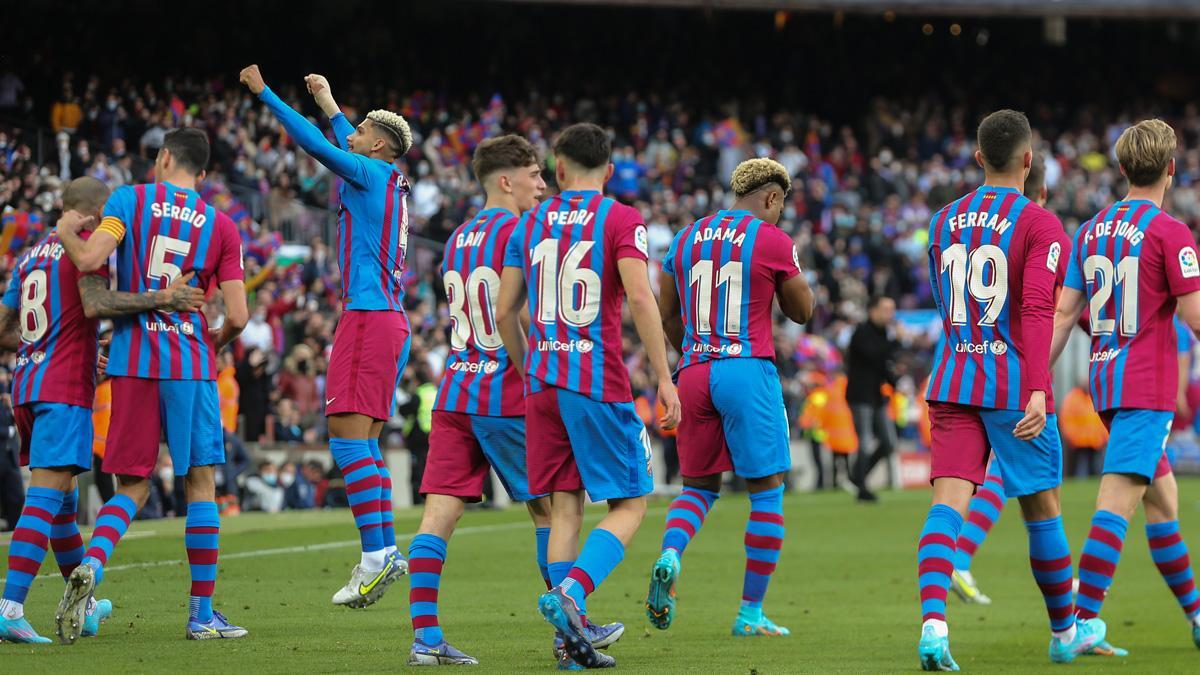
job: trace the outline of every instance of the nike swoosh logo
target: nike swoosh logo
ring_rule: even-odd
[[[335,397],[328,399],[325,402],[327,406],[333,402],[337,398],[335,395]]]
[[[360,595],[366,595],[374,589],[381,580],[385,578],[390,569],[390,566],[385,566],[375,578],[367,585],[360,584],[358,591],[359,591]]]

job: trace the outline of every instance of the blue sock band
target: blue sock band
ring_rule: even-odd
[[[64,496],[63,492],[49,488],[31,487],[27,491],[23,510],[16,524],[8,556],[8,572],[3,593],[4,599],[19,603],[24,602],[48,550],[53,518],[59,512]]]
[[[548,568],[548,546],[550,531],[550,527],[540,527],[535,529],[536,547],[537,564],[542,577],[548,589],[553,586]]]
[[[623,559],[625,551],[624,546],[616,536],[609,531],[597,528],[590,533],[573,567],[562,585],[565,592],[573,598],[582,611],[587,596],[596,590]]]

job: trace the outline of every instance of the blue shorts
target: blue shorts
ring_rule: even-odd
[[[437,494],[458,497],[469,502],[481,501],[489,467],[495,470],[511,499],[522,502],[535,498],[529,491],[525,450],[526,429],[524,417],[493,417],[435,410],[432,415],[428,455],[420,489],[421,494]]]
[[[984,482],[989,456],[993,453],[1003,479],[1005,495],[1009,497],[1022,497],[1058,487],[1062,481],[1062,448],[1056,415],[1048,414],[1045,428],[1033,441],[1019,441],[1013,435],[1013,429],[1024,416],[1024,411],[987,409],[943,402],[929,402],[932,440],[931,478],[956,477],[980,485]]]
[[[1102,418],[1109,430],[1110,436],[1106,449],[1103,473],[1118,473],[1142,476],[1152,483],[1165,452],[1175,412],[1143,409],[1119,409],[1103,412]]]
[[[108,473],[148,478],[155,468],[159,452],[159,441],[164,434],[171,455],[175,476],[184,476],[194,467],[225,464],[226,457],[216,382],[208,380],[160,380],[120,376],[112,378],[112,413],[103,468]]]
[[[639,497],[653,491],[652,456],[649,435],[632,402],[601,402],[569,390],[549,387],[526,397],[527,461],[530,491],[539,494],[585,490],[592,501]]]
[[[791,471],[790,432],[778,373],[772,361],[760,358],[725,358],[702,362],[683,369],[678,378],[682,415],[678,433],[680,472],[685,477],[704,477],[732,470],[737,476],[753,479]]]
[[[51,402],[33,402],[14,408],[15,423],[21,440],[21,465],[27,465],[32,469],[66,469],[77,475],[91,469],[93,436],[92,410],[80,406]]]

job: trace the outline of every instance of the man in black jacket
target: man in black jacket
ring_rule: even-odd
[[[848,377],[846,398],[851,408],[855,428],[859,441],[859,451],[852,477],[860,501],[876,502],[877,498],[867,487],[867,478],[876,464],[889,458],[895,447],[895,427],[887,414],[887,399],[881,390],[884,383],[895,384],[893,362],[898,346],[894,336],[895,303],[890,297],[874,296],[868,304],[868,320],[860,324],[855,330],[847,350]]]

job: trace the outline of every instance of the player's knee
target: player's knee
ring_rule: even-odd
[[[784,473],[780,473],[756,479],[747,479],[747,485],[750,492],[755,493],[773,490],[783,485],[784,481]]]
[[[683,482],[684,486],[698,489],[702,489],[713,492],[719,492],[722,484],[722,474],[712,474],[714,475],[699,477],[684,477]]]
[[[634,497],[636,498],[614,499],[608,502],[610,513],[618,513],[631,518],[635,518],[639,521],[644,518],[647,509],[647,505],[645,497]]]
[[[1058,517],[1061,513],[1058,489],[1053,490],[1047,490],[1018,498],[1022,511],[1024,519],[1031,522],[1046,520]]]

